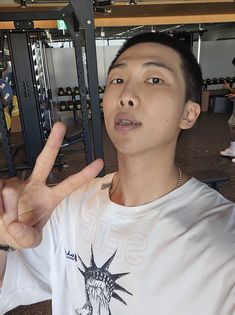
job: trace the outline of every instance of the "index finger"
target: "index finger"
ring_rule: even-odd
[[[46,143],[42,151],[38,157],[35,166],[31,175],[31,179],[35,182],[37,182],[44,183],[46,180],[54,164],[62,142],[65,134],[66,129],[63,123],[58,122],[56,123],[55,123],[53,127]]]

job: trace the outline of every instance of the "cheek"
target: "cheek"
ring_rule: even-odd
[[[180,123],[184,108],[184,104],[178,98],[178,100],[168,94],[168,95],[157,96],[152,106],[149,106],[148,117],[148,121],[152,126],[153,130],[155,130],[156,136],[162,134],[168,133],[168,131],[170,135],[172,130],[174,133],[177,129]],[[151,120],[149,117],[155,118]],[[147,114],[147,110],[144,114],[143,115]]]
[[[110,97],[108,92],[106,92],[103,97],[103,103],[102,101],[103,105],[103,109],[104,117],[108,111],[109,107],[110,107],[109,105],[111,102],[111,97]]]
[[[105,92],[103,96],[103,106],[104,110],[106,110],[112,107],[115,102],[115,101],[117,97],[115,94],[115,92],[112,88],[108,88]]]
[[[113,100],[112,95],[108,92],[106,92],[103,97],[103,110],[104,120],[107,132],[109,129],[109,127],[111,119],[112,112],[113,108],[112,103],[113,105]]]

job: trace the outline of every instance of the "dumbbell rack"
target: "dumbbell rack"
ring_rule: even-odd
[[[70,94],[64,91],[63,94],[60,93],[58,88],[58,93],[56,94],[60,97],[71,97],[71,101],[70,101],[72,106],[70,108],[69,101],[61,101],[59,104],[59,110],[64,111],[73,111],[73,115],[74,121],[78,121],[77,109],[78,111],[79,109],[78,105],[80,101],[76,100],[76,96],[80,95],[77,91],[77,93],[72,90]],[[66,103],[64,104],[65,108],[62,108],[61,104],[62,102]]]
[[[208,78],[203,80],[203,89],[204,91],[207,90],[208,86],[211,85],[215,85],[222,84],[222,85],[226,82],[230,84],[231,86],[234,82],[235,84],[235,77],[230,77],[226,76],[228,77],[223,78],[225,77],[215,78]]]
[[[65,92],[67,88],[65,88],[59,87],[57,93],[58,97],[70,97],[72,98],[71,101],[61,101],[59,103],[59,110],[62,111],[73,111],[73,113],[75,121],[77,121],[78,116],[76,112],[81,110],[80,101],[81,100],[76,100],[76,96],[80,96],[79,88],[77,87],[73,87],[75,88],[71,89],[71,93]],[[90,101],[88,98],[87,101],[87,106],[89,120],[91,117]],[[105,87],[100,87],[99,85],[99,94],[103,94],[104,92]],[[103,112],[102,103],[102,97],[100,97],[100,105],[101,113]],[[88,91],[86,87],[86,93],[88,96]],[[70,104],[69,104],[70,102],[72,103]],[[61,107],[64,106],[63,108]],[[63,102],[63,106],[62,104]]]

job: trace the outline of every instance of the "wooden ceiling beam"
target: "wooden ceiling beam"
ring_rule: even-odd
[[[205,3],[205,1],[203,0],[153,0],[151,1],[145,0],[142,2],[138,2],[138,0],[136,0],[137,5],[151,5],[156,4],[154,5],[165,4],[190,4],[201,3]],[[234,0],[207,0],[206,3],[229,3],[234,2]],[[125,1],[118,1],[118,0],[113,3],[114,6],[127,5],[129,5],[128,4],[127,0]]]
[[[235,13],[232,14],[224,14],[214,15],[216,14],[208,15],[198,15],[176,16],[160,16],[138,17],[112,18],[99,18],[95,19],[95,27],[110,27],[127,26],[150,25],[162,25],[185,24],[189,24],[210,23],[235,22]]]
[[[109,14],[95,13],[95,26],[100,27],[133,26],[140,25],[161,25],[184,24],[211,23],[230,22],[235,22],[235,2],[221,3],[221,0],[220,3],[182,4],[140,5],[126,6],[128,5],[116,6],[118,5],[111,6],[112,12]],[[57,28],[57,22],[44,20],[45,21],[34,21],[35,28]],[[14,23],[0,22],[0,29],[10,29],[14,28]],[[0,10],[4,17],[4,22],[6,16],[10,16],[10,11],[9,7],[6,11]],[[56,6],[54,12],[60,12],[59,8]],[[55,17],[50,15],[48,19],[54,18]],[[28,12],[27,8],[25,11],[21,9],[22,12]],[[38,12],[35,7],[33,12]],[[17,9],[17,14],[21,14],[20,13]],[[49,11],[53,11],[51,7]],[[46,10],[44,7],[44,13]],[[14,9],[12,12],[16,12]],[[180,1],[182,0],[175,0]]]

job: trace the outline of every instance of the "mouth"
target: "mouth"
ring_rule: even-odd
[[[131,117],[125,117],[118,115],[115,119],[115,126],[121,128],[134,128],[140,126],[141,126],[141,122],[140,122],[135,119]]]

